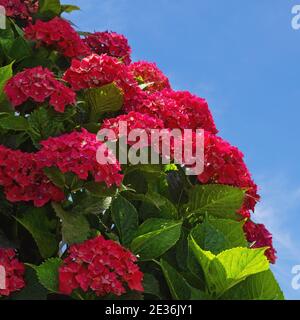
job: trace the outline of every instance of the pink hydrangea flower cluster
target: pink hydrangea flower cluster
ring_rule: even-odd
[[[120,59],[128,66],[131,62],[131,49],[128,43],[127,38],[122,35],[118,34],[114,32],[110,32],[96,32],[92,34],[87,35],[84,40],[85,44],[90,48],[92,52],[99,55],[104,54]]]
[[[256,224],[250,220],[249,220],[245,223],[244,228],[247,238],[247,240],[252,243],[252,247],[254,248],[258,248],[267,247],[266,255],[270,261],[271,263],[275,263],[277,258],[276,255],[276,251],[273,246],[273,238],[271,234],[266,228],[263,224]]]
[[[114,241],[109,240],[105,240],[102,235],[81,244],[72,246],[69,250],[68,256],[63,263],[59,270],[59,288],[61,293],[69,295],[76,289],[80,289],[85,292],[92,291],[98,296],[104,296],[109,294],[113,294],[119,296],[125,293],[128,289],[142,292],[144,290],[142,284],[143,274],[135,263],[137,259],[133,254]]]
[[[111,158],[110,163],[104,164],[99,164],[97,160],[97,155],[98,149],[104,144],[97,140],[97,136],[83,129],[81,132],[74,132],[57,137],[52,137],[45,141],[41,142],[42,148],[37,154],[39,161],[38,165],[42,168],[56,166],[64,173],[71,172],[75,174],[82,180],[87,180],[91,175],[96,182],[105,182],[108,187],[110,187],[114,184],[120,187],[123,177],[122,173],[120,175],[121,168],[114,156],[107,148],[106,156]]]
[[[245,200],[244,206],[241,211],[245,216],[249,216],[249,210],[254,211],[255,205],[260,198],[257,192],[258,189],[251,176],[243,160],[244,156],[236,147],[231,146],[228,142],[217,136],[206,132],[205,135],[205,149],[204,154],[205,168],[203,173],[197,177],[202,184],[212,183],[229,185],[245,189],[247,196]]]
[[[13,249],[0,248],[0,266],[4,267],[5,271],[5,289],[0,288],[0,296],[9,296],[13,293],[19,291],[25,287],[25,283],[24,278],[25,268],[24,264],[17,259],[15,250]]]
[[[37,68],[28,69],[19,73],[10,79],[5,86],[4,90],[8,98],[15,108],[30,99],[39,103],[45,102],[49,97],[49,104],[58,112],[64,112],[66,105],[76,104],[76,93],[56,79],[53,73],[47,69],[42,67],[35,67]]]
[[[37,20],[35,24],[28,25],[25,29],[25,37],[29,40],[36,41],[38,45],[43,45],[50,46],[60,52],[65,56],[71,58],[80,57],[84,57],[90,53],[90,49],[86,46],[84,42],[73,28],[69,22],[59,17],[55,17],[55,18],[49,21],[45,22],[41,20]]]
[[[149,116],[149,115],[137,112],[131,112],[125,115],[121,115],[115,118],[107,119],[104,122],[101,129],[113,129],[117,138],[120,138],[125,134],[120,131],[120,122],[126,123],[126,129],[128,133],[133,130],[140,129],[144,131],[148,134],[150,134],[152,129],[164,129],[164,125],[163,121],[157,118]]]
[[[8,200],[12,202],[26,201],[33,201],[35,206],[40,207],[51,201],[60,201],[64,200],[64,193],[50,182],[43,172],[38,166],[34,154],[25,153],[17,150],[11,150],[3,146],[0,146],[0,185],[4,187],[4,192]]]
[[[27,0],[23,1],[19,0],[0,0],[0,6],[4,7],[6,11],[6,15],[9,17],[16,18],[24,20],[31,21],[32,19],[30,15],[37,12],[39,7],[39,2],[36,0]]]
[[[7,199],[12,202],[26,201],[24,202],[32,201],[36,207],[41,207],[50,201],[60,202],[65,199],[64,193],[52,183],[44,173],[42,169],[54,166],[59,168],[63,173],[72,172],[78,176],[81,180],[87,180],[90,176],[98,183],[104,182],[109,188],[114,184],[118,186],[121,184],[123,177],[120,173],[121,169],[120,165],[115,160],[111,154],[106,154],[112,158],[111,163],[105,164],[99,164],[96,157],[98,148],[103,144],[96,139],[96,135],[88,133],[85,129],[80,132],[75,132],[61,136],[57,138],[51,138],[41,143],[42,149],[36,153],[26,153],[16,150],[12,150],[0,145],[0,185],[4,187],[4,191]]]
[[[133,63],[129,66],[129,70],[133,73],[135,77],[138,81],[148,85],[146,89],[148,91],[152,92],[161,91],[164,89],[171,89],[170,83],[169,80],[157,66],[155,63],[151,63],[144,61],[141,61]]]

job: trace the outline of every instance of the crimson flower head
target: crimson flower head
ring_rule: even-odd
[[[36,207],[41,207],[50,201],[61,201],[65,198],[64,193],[51,182],[38,165],[35,154],[27,153],[16,150],[12,150],[0,145],[0,185],[3,186],[6,199],[14,203],[21,201],[27,202],[29,201],[33,201]]]
[[[19,261],[16,257],[16,253],[14,249],[10,249],[0,248],[0,272],[5,272],[4,277],[4,288],[0,287],[0,296],[8,296],[12,293],[20,290],[25,287],[25,283],[24,278],[25,268],[24,264]],[[0,274],[0,277],[3,277],[3,274]]]
[[[157,66],[155,63],[152,63],[144,61],[140,61],[130,65],[129,68],[134,75],[137,80],[141,81],[146,84],[148,84],[147,91],[153,92],[171,88],[169,81],[169,80]]]
[[[127,65],[131,63],[131,59],[130,57],[131,53],[131,49],[126,38],[122,35],[118,34],[114,32],[97,32],[86,36],[84,40],[85,44],[90,48],[92,52],[99,55],[104,54],[120,59]]]
[[[52,47],[63,54],[65,56],[71,58],[79,57],[83,57],[89,54],[90,50],[85,44],[75,30],[74,30],[69,22],[59,17],[55,17],[55,18],[51,20],[46,22],[39,20],[34,24],[28,25],[25,29],[25,37],[29,40],[35,41],[40,45],[44,45]]]
[[[113,294],[119,296],[125,293],[128,289],[142,292],[143,288],[142,284],[143,274],[136,264],[137,258],[130,252],[114,241],[109,240],[105,240],[102,235],[81,244],[71,246],[68,257],[64,261],[59,270],[59,288],[61,293],[69,295],[76,289],[81,289],[85,292],[92,291],[98,296],[104,296],[109,294]]]
[[[46,101],[46,99],[50,98],[49,102],[57,112],[64,112],[66,106],[68,105],[75,104],[76,100],[76,93],[56,79],[53,73],[47,69],[39,66],[31,69],[27,69],[17,74],[8,81],[4,89],[5,92],[8,98],[14,107],[18,106],[30,99],[36,102],[40,102],[41,103]]]
[[[27,0],[23,1],[19,0],[0,0],[0,6],[2,6],[5,8],[7,17],[16,18],[24,20],[31,21],[32,19],[30,15],[37,12],[38,10],[38,1],[36,0]]]
[[[148,136],[147,147],[149,144],[149,138],[151,135],[151,130],[155,129],[159,130],[164,129],[164,124],[160,119],[153,117],[149,116],[149,115],[136,112],[131,112],[126,115],[121,115],[115,118],[107,119],[104,122],[101,128],[102,130],[109,129],[113,130],[115,134],[117,139],[121,138],[125,136],[126,132],[122,132],[121,123],[123,122],[126,126],[127,134],[134,130],[139,130],[140,133],[144,133]]]
[[[240,213],[241,213],[248,217],[250,210],[254,211],[255,206],[261,197],[258,194],[258,189],[252,178],[250,173],[244,161],[244,156],[241,151],[218,136],[205,132],[204,159],[204,172],[197,177],[199,181],[204,184],[212,183],[213,184],[221,184],[228,185],[244,189],[246,190],[246,195],[244,205]]]
[[[107,149],[106,159],[109,159],[108,163],[100,164],[97,160],[97,153],[101,147],[105,146],[102,142],[98,141],[96,135],[91,133],[84,129],[80,132],[74,132],[57,137],[52,137],[42,142],[41,141],[42,149],[35,155],[40,168],[56,166],[64,173],[71,172],[77,175],[81,180],[87,180],[91,175],[97,183],[105,182],[108,187],[115,185],[120,186],[123,176],[120,172],[121,168],[113,154]]]
[[[253,243],[252,248],[257,248],[268,247],[267,252],[266,250],[266,255],[270,262],[274,264],[275,263],[277,258],[276,255],[277,252],[274,248],[273,243],[273,239],[272,235],[266,228],[263,224],[256,224],[250,220],[245,223],[244,228],[245,234],[246,232],[247,240],[252,243]]]

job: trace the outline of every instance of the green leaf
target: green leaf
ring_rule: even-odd
[[[147,294],[160,298],[161,298],[161,295],[159,283],[157,279],[151,274],[147,273],[144,273],[143,282],[144,293]]]
[[[84,215],[72,212],[65,211],[58,203],[51,203],[58,217],[61,219],[63,240],[70,245],[77,243],[81,243],[88,239],[90,232],[90,227],[88,222]]]
[[[272,272],[269,270],[251,276],[228,291],[220,299],[227,300],[284,300],[284,295]]]
[[[41,140],[45,140],[50,137],[58,135],[64,131],[63,119],[57,118],[51,115],[50,111],[43,107],[36,110],[31,113],[28,119],[29,129],[28,127],[28,132],[33,142],[37,147]]]
[[[54,231],[55,229],[55,225],[53,225],[53,221],[50,221],[47,216],[46,210],[42,208],[32,208],[25,212],[22,217],[16,217],[16,219],[23,227],[29,231],[36,243],[39,249],[40,253],[43,258],[48,258],[54,255],[58,250],[58,245]]]
[[[131,243],[134,238],[138,228],[138,214],[136,209],[130,202],[120,195],[113,200],[111,209],[113,221],[114,221],[118,230],[121,241],[121,243],[127,247]]]
[[[12,77],[13,73],[12,67],[13,63],[12,63],[8,65],[0,68],[0,102],[2,102],[4,100],[5,96],[5,94],[3,90],[5,85],[8,80]]]
[[[131,245],[133,252],[141,257],[141,260],[150,260],[159,257],[171,248],[176,244],[180,237],[181,231],[182,221],[176,221],[160,219],[149,219],[140,226],[137,233],[137,237],[133,241]]]
[[[20,36],[16,39],[13,42],[8,54],[10,58],[16,61],[17,62],[24,59],[25,58],[31,56],[32,52],[32,50],[29,44],[24,38]]]
[[[116,190],[114,187],[110,188],[109,188],[105,185],[101,183],[97,183],[92,181],[93,182],[88,182],[84,184],[84,188],[89,191],[89,192],[95,196],[102,198],[111,197],[115,195],[116,194]]]
[[[39,8],[38,17],[41,17],[52,18],[59,15],[61,12],[61,5],[59,0],[39,0]]]
[[[100,87],[102,88],[94,88],[86,90],[85,96],[91,108],[90,119],[91,122],[97,122],[100,118],[102,114],[110,112],[114,112],[118,111],[122,108],[123,102],[123,95],[119,88],[113,83]]]
[[[26,119],[24,117],[20,116],[9,115],[5,117],[0,119],[0,127],[7,130],[20,131],[26,131],[28,128],[28,123]]]
[[[71,12],[80,10],[80,7],[74,5],[70,5],[66,4],[67,5],[61,5],[61,12],[71,13]]]
[[[148,203],[149,202],[155,206],[160,212],[160,216],[161,218],[170,219],[178,219],[178,213],[177,209],[173,203],[170,200],[155,192],[150,191],[145,195],[145,199]]]
[[[213,219],[211,218],[203,223],[198,225],[192,230],[191,234],[194,239],[197,243],[203,250],[210,251],[216,255],[224,250],[230,249],[236,247],[247,247],[248,245],[247,241],[246,241],[243,229],[244,222],[239,222],[227,219]]]
[[[176,300],[206,300],[207,298],[204,292],[192,287],[178,271],[173,267],[165,261],[161,259],[160,264],[162,269],[173,299]]]
[[[208,292],[218,297],[225,293],[228,290],[247,278],[247,277],[264,271],[269,270],[269,263],[265,255],[265,248],[258,249],[236,248],[224,251],[217,255],[215,255],[209,251],[206,251],[201,248],[191,236],[190,238],[189,245],[202,269],[203,269],[206,281]]]
[[[34,301],[41,300],[47,300],[48,291],[45,287],[41,285],[37,277],[37,275],[34,269],[33,268],[28,266],[26,269],[25,274],[25,281],[26,285],[24,289],[17,293],[12,296],[12,300],[18,300],[29,301],[36,300]]]
[[[53,184],[62,189],[65,187],[66,183],[64,174],[56,167],[50,167],[48,168],[44,168],[43,170],[46,175],[53,183]]]
[[[110,207],[112,201],[111,197],[101,198],[85,193],[82,197],[77,203],[72,210],[72,212],[79,214],[89,215],[90,214],[96,215],[100,215],[106,210]]]
[[[59,258],[53,258],[44,262],[42,265],[38,266],[33,266],[36,271],[39,282],[49,291],[53,293],[55,293],[59,292],[59,268],[62,264],[62,260]]]
[[[13,28],[12,30],[10,20],[7,19],[7,28],[4,30],[0,30],[0,53],[3,53],[8,58],[9,58],[8,54],[13,43],[15,38]],[[0,79],[2,79],[2,77],[0,77]],[[1,80],[0,81],[1,83]]]
[[[211,215],[220,218],[227,218],[236,220],[238,216],[237,212],[242,206],[244,200],[244,196],[245,192],[241,189],[223,185],[197,185],[191,190],[189,195],[188,214],[188,218],[195,220],[201,215]]]

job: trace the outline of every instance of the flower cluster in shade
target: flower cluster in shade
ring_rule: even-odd
[[[44,173],[43,169],[50,167],[57,167],[64,173],[69,172],[73,173],[83,180],[90,178],[97,182],[104,183],[110,188],[113,184],[120,186],[123,177],[120,173],[121,168],[117,162],[100,165],[97,161],[97,150],[102,144],[95,135],[83,130],[80,132],[75,132],[55,138],[51,138],[41,143],[42,147],[41,150],[35,153],[27,153],[16,150],[12,150],[0,145],[0,185],[4,187],[4,191],[7,199],[12,202],[27,201],[33,201],[36,207],[41,207],[50,201],[58,202],[64,200],[65,196],[62,190],[55,186]]]
[[[247,239],[251,244],[252,242],[252,248],[259,248],[264,247],[268,248],[266,251],[266,255],[270,261],[271,263],[275,263],[277,258],[276,255],[276,251],[273,246],[273,239],[271,234],[266,228],[263,224],[256,224],[250,220],[249,220],[245,223],[244,228],[247,238]]]
[[[114,241],[109,240],[105,240],[101,235],[93,239],[88,240],[81,244],[71,246],[69,250],[68,255],[59,269],[59,289],[62,294],[70,295],[75,289],[80,289],[85,292],[93,292],[98,296],[104,296],[111,294],[119,296],[125,293],[128,289],[141,292],[143,291],[142,281],[144,276],[136,264],[137,258],[130,252]]]
[[[6,16],[13,18],[21,19],[22,20],[31,21],[32,19],[31,15],[37,12],[39,7],[39,2],[36,0],[22,0],[24,1],[18,0],[0,0],[0,6],[4,7],[6,11]]]
[[[114,32],[95,32],[95,33],[87,35],[84,39],[85,44],[90,48],[92,52],[99,55],[104,54],[123,60],[121,61],[127,65],[131,64],[131,49],[128,43],[128,41],[124,36]]]
[[[14,249],[0,248],[0,267],[4,267],[5,273],[5,278],[4,289],[0,287],[0,296],[8,296],[15,292],[19,291],[25,287],[25,283],[24,278],[25,268],[24,264],[20,262],[16,256],[16,253]]]
[[[84,57],[90,53],[90,49],[85,44],[78,34],[72,27],[69,22],[59,17],[55,17],[54,19],[45,22],[41,20],[37,20],[35,24],[28,25],[25,29],[25,37],[29,40],[36,41],[38,46],[43,45],[50,47],[58,51],[66,57],[71,58],[80,57]]]
[[[76,104],[76,94],[72,90],[56,79],[53,73],[47,69],[42,67],[35,67],[37,68],[28,69],[19,73],[10,79],[5,86],[4,90],[8,98],[14,107],[20,106],[29,99],[38,103],[44,103],[49,97],[49,104],[58,112],[64,112],[66,105]]]

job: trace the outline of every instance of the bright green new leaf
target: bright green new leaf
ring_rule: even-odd
[[[217,255],[215,255],[209,251],[206,251],[201,248],[191,236],[190,238],[189,245],[204,273],[208,290],[209,293],[218,297],[225,293],[225,292],[250,276],[264,271],[269,270],[269,263],[265,255],[265,248],[258,249],[240,248],[236,248],[224,251]]]
[[[12,63],[8,65],[0,68],[0,102],[4,100],[5,96],[5,94],[3,90],[5,85],[8,80],[12,77],[13,73],[12,67],[13,63]]]

